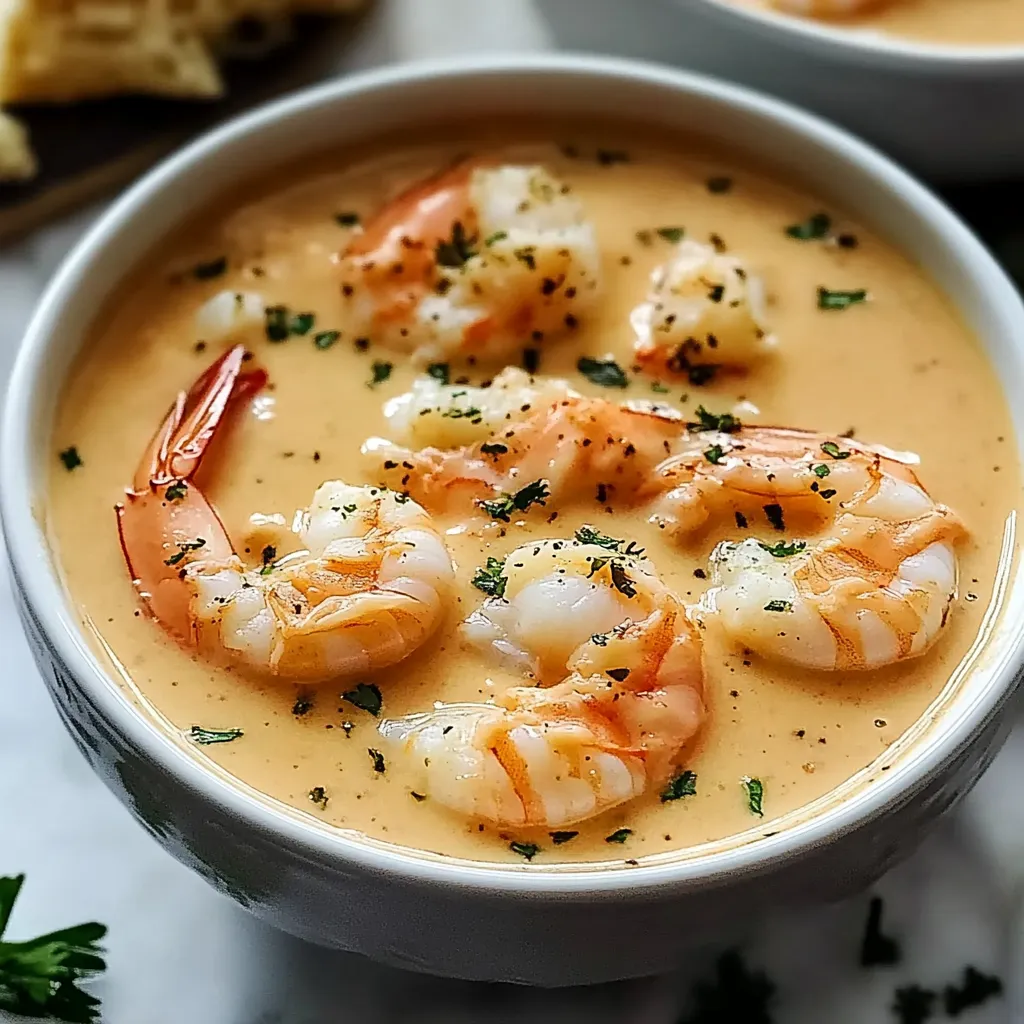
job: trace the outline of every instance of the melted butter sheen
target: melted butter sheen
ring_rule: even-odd
[[[257,560],[265,538],[247,535],[252,512],[292,514],[324,479],[363,480],[358,444],[369,434],[387,434],[381,402],[407,389],[414,375],[400,356],[375,347],[361,353],[345,335],[326,351],[313,346],[313,333],[342,327],[336,270],[330,259],[351,236],[334,215],[354,210],[366,218],[403,184],[445,165],[472,147],[456,137],[384,156],[345,154],[295,168],[234,196],[166,244],[102,315],[66,389],[53,439],[54,452],[76,444],[85,465],[68,473],[54,455],[48,520],[69,589],[101,657],[114,666],[139,704],[181,737],[192,725],[245,730],[235,742],[188,749],[266,796],[332,826],[437,854],[521,864],[509,841],[536,842],[535,865],[569,861],[630,861],[747,833],[750,838],[785,827],[785,819],[873,764],[880,769],[890,746],[931,708],[975,638],[993,590],[1004,520],[1018,502],[1017,457],[1001,392],[978,347],[946,301],[912,263],[833,209],[836,231],[856,236],[856,248],[793,240],[783,229],[824,208],[821,201],[721,157],[603,137],[601,146],[628,149],[631,161],[607,166],[587,157],[597,143],[578,145],[583,157],[569,158],[553,145],[492,144],[495,158],[543,161],[568,181],[596,223],[604,254],[607,297],[575,334],[543,351],[541,372],[571,376],[581,391],[598,391],[574,371],[579,356],[612,354],[630,366],[629,309],[643,297],[649,272],[670,250],[657,235],[645,245],[636,232],[678,225],[698,241],[715,234],[765,276],[780,355],[746,378],[724,377],[703,388],[675,382],[656,396],[642,377],[611,397],[658,397],[691,414],[699,403],[722,413],[744,398],[761,412],[743,414],[749,422],[820,428],[920,453],[925,486],[962,515],[972,533],[961,549],[961,592],[944,638],[928,656],[907,665],[864,675],[820,675],[769,665],[709,646],[706,657],[708,721],[683,763],[697,774],[697,795],[662,803],[657,792],[578,827],[579,836],[556,847],[544,831],[507,833],[413,798],[410,782],[395,759],[379,774],[367,750],[381,746],[372,716],[342,700],[340,685],[308,691],[204,664],[169,640],[139,609],[119,550],[112,509],[176,388],[187,386],[221,349],[195,352],[194,310],[222,287],[261,291],[266,301],[317,314],[313,332],[275,345],[256,330],[245,340],[271,375],[272,418],[244,415],[212,457],[201,479],[238,547]],[[435,700],[482,700],[519,681],[460,645],[456,626],[484,598],[469,582],[477,566],[531,538],[566,536],[584,522],[647,547],[662,577],[688,600],[696,600],[707,583],[694,575],[717,539],[737,533],[708,534],[688,549],[669,548],[639,514],[605,509],[595,500],[547,522],[543,509],[481,539],[446,521],[459,576],[457,599],[436,639],[411,659],[377,678],[388,716],[429,709]],[[871,301],[838,313],[816,309],[817,287],[870,290]],[[203,281],[181,270],[225,254],[230,263],[224,276]],[[740,780],[749,775],[764,784],[764,819],[752,816]],[[374,359],[395,362],[390,380],[368,387]],[[727,192],[709,192],[707,179],[726,176],[734,182]],[[604,840],[622,827],[633,831],[621,846]],[[310,800],[315,786],[325,790],[325,808]]]
[[[1024,8],[1019,0],[890,0],[859,15],[830,20],[829,24],[867,33],[878,33],[923,42],[947,45],[1010,45],[1024,41]],[[775,8],[769,0],[735,0],[740,4],[768,9]]]

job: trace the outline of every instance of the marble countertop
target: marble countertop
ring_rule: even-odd
[[[551,992],[461,983],[410,975],[351,956],[318,949],[276,932],[253,919],[160,849],[86,767],[51,707],[19,629],[6,579],[0,582],[0,644],[5,660],[0,687],[0,875],[27,872],[28,878],[11,925],[11,938],[25,937],[87,919],[108,923],[109,968],[92,990],[103,999],[105,1024],[326,1024],[336,1022],[434,1024],[684,1024],[693,979],[706,975],[714,957],[683,966],[677,975],[588,989]],[[1020,727],[979,787],[913,858],[879,883],[875,892],[885,898],[885,931],[899,939],[904,955],[899,966],[863,969],[857,959],[870,895],[809,914],[761,922],[744,955],[749,965],[764,970],[778,986],[772,1016],[777,1024],[861,1024],[895,1020],[890,1009],[896,988],[914,983],[935,990],[958,980],[966,963],[1003,977],[1006,993],[961,1017],[970,1024],[1024,1023],[1024,802],[1018,797],[1024,772],[1024,726]],[[382,0],[340,61],[340,70],[417,57],[505,50],[534,50],[567,44],[666,58],[663,32],[641,33],[625,2],[618,20],[596,25],[580,16],[590,0]],[[98,210],[93,208],[39,232],[0,253],[0,373],[6,381],[19,336],[50,273]],[[663,6],[658,19],[674,16]]]

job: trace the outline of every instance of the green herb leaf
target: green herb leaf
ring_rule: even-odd
[[[817,213],[809,217],[806,222],[790,225],[785,229],[785,233],[792,238],[805,241],[820,239],[827,237],[831,228],[831,217],[824,213]]]
[[[481,507],[494,519],[505,522],[510,522],[512,513],[516,511],[525,512],[534,504],[546,505],[545,499],[550,496],[547,480],[537,480],[527,485],[513,494],[504,494],[495,499],[485,500],[480,502]]]
[[[479,419],[482,415],[481,409],[471,406],[466,408],[452,407],[446,410],[441,414],[443,418],[460,419],[464,418],[471,419]]]
[[[610,550],[614,550],[618,551],[623,543],[623,541],[605,535],[591,526],[584,525],[577,529],[574,536],[577,542],[583,544],[593,544]]]
[[[243,730],[236,728],[222,730],[208,729],[194,724],[188,731],[188,738],[200,745],[207,745],[230,742],[244,736]]]
[[[752,813],[763,818],[763,810],[762,806],[763,802],[764,788],[762,783],[758,778],[744,777],[741,781],[747,795],[749,808]]]
[[[741,421],[731,413],[715,414],[708,411],[702,404],[696,410],[697,421],[688,423],[687,427],[690,432],[715,431],[730,433],[738,432],[742,427]]]
[[[434,363],[427,366],[426,373],[441,384],[447,386],[450,382],[450,369],[448,363]]]
[[[518,854],[523,857],[530,862],[541,849],[537,844],[513,841],[508,845],[511,851]]]
[[[577,370],[594,384],[604,387],[624,388],[628,387],[629,382],[625,372],[613,359],[600,360],[584,356],[577,361]]]
[[[765,611],[776,613],[786,613],[792,611],[792,602],[779,599],[773,599],[764,606]]]
[[[179,480],[169,485],[165,492],[165,498],[169,501],[179,501],[185,499],[187,492],[187,486],[185,482]]]
[[[283,305],[267,306],[264,311],[265,321],[265,333],[268,340],[272,342],[284,342],[289,336],[289,309]]]
[[[192,272],[193,276],[199,280],[206,280],[215,278],[222,275],[226,272],[228,263],[226,256],[221,256],[208,261],[198,263],[193,267]]]
[[[360,217],[358,213],[349,211],[349,212],[336,213],[334,216],[335,221],[341,226],[350,228],[356,226],[360,223]]]
[[[822,451],[833,459],[838,460],[844,460],[851,457],[852,451],[841,450],[838,444],[833,441],[825,441],[820,447]]]
[[[75,446],[71,446],[59,452],[59,457],[65,468],[69,472],[83,465],[83,462]]]
[[[508,579],[503,575],[504,565],[504,560],[488,556],[485,567],[478,568],[471,582],[473,586],[492,597],[503,598]]]
[[[390,362],[380,361],[374,361],[372,365],[372,380],[368,383],[371,387],[375,386],[386,381],[390,378],[392,372],[393,366]]]
[[[471,238],[467,237],[464,226],[459,220],[453,224],[451,239],[440,242],[435,248],[435,260],[438,266],[456,269],[461,267],[477,254],[473,247],[477,240],[475,236]]]
[[[578,836],[580,832],[568,830],[570,831],[557,831],[549,832],[549,835],[555,845],[561,845],[572,840]]]
[[[685,232],[684,228],[680,227],[663,227],[656,230],[657,235],[669,242],[674,244],[679,242],[683,239]]]
[[[898,963],[901,958],[900,947],[896,941],[882,933],[881,926],[883,903],[882,898],[874,897],[870,903],[868,917],[861,946],[860,961],[861,966],[888,966]]]
[[[352,690],[347,691],[342,694],[342,699],[358,708],[367,712],[375,717],[379,716],[382,706],[382,697],[381,692],[375,684],[358,683]]]
[[[293,705],[292,714],[297,717],[301,717],[305,715],[313,709],[314,705],[313,701],[304,697],[298,697]]]
[[[628,838],[633,834],[633,830],[628,828],[622,828],[605,837],[605,843],[613,843],[620,844],[625,843]]]
[[[261,575],[269,575],[275,569],[273,564],[277,556],[277,552],[275,546],[268,545],[263,548],[261,555],[262,561],[262,567],[260,571]]]
[[[494,233],[485,239],[484,245],[488,247],[492,246],[508,238],[508,232],[501,230]]]
[[[764,550],[776,558],[781,558],[790,557],[795,555],[806,548],[806,541],[798,540],[788,543],[784,541],[778,541],[775,545],[770,545],[762,541],[758,541],[759,546]]]
[[[826,310],[844,310],[855,304],[867,301],[867,291],[863,289],[845,291],[839,290],[830,290],[820,286],[817,292],[818,300],[817,304],[819,309]]]
[[[822,479],[830,475],[830,470],[828,466],[823,464],[820,464],[813,467],[814,474],[820,479]]]
[[[18,942],[0,941],[0,1010],[33,1018],[45,1017],[77,1024],[91,1024],[99,1019],[100,1001],[77,986],[106,969],[100,942],[107,933],[106,926],[93,922],[55,931],[30,940]],[[0,878],[0,938],[4,933],[24,880],[24,875]]]
[[[532,272],[536,269],[535,251],[535,246],[526,246],[513,251],[514,257],[521,262]]]
[[[386,772],[386,764],[383,754],[378,750],[374,748],[368,748],[368,753],[371,760],[372,766],[375,773],[382,774]]]
[[[198,538],[193,542],[183,542],[179,544],[179,551],[164,561],[166,566],[174,566],[178,564],[190,553],[201,549],[205,546],[206,542],[204,538]]]
[[[325,809],[330,800],[324,787],[320,786],[316,786],[310,790],[308,796],[311,801],[322,809]]]
[[[683,770],[672,779],[661,793],[660,798],[663,803],[677,800],[687,796],[696,794],[697,775],[693,771]]]
[[[326,330],[315,334],[313,340],[315,347],[320,350],[325,350],[331,347],[341,337],[341,332],[337,330]]]
[[[705,450],[703,454],[706,460],[711,464],[718,465],[726,453],[722,446],[716,444]]]
[[[610,572],[613,585],[618,591],[628,598],[632,598],[636,596],[637,592],[634,584],[619,560],[613,560],[610,568]]]

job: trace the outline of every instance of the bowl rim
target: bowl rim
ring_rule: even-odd
[[[1024,73],[1024,43],[991,45],[977,44],[956,45],[917,40],[844,27],[832,22],[728,0],[696,0],[717,12],[724,21],[735,16],[762,31],[824,48],[828,56],[848,59],[852,57],[893,66],[915,65],[924,70],[947,74],[982,73],[994,69],[1019,68]]]
[[[510,865],[435,857],[324,828],[250,794],[245,784],[208,769],[130,701],[122,686],[99,664],[69,606],[56,564],[51,567],[44,524],[35,518],[33,485],[39,430],[52,425],[36,411],[52,336],[49,323],[81,288],[80,277],[121,225],[130,223],[144,203],[170,186],[189,168],[216,160],[222,146],[306,110],[346,105],[378,90],[413,87],[426,80],[447,79],[464,83],[483,76],[583,77],[605,87],[618,81],[644,85],[727,105],[772,129],[792,130],[856,166],[958,246],[961,267],[991,298],[1015,304],[1024,332],[1024,307],[1007,276],[976,237],[937,197],[878,151],[831,124],[779,100],[710,77],[646,63],[598,56],[539,54],[420,61],[342,77],[271,102],[206,133],[154,168],[111,204],[66,257],[46,289],[23,336],[8,387],[0,437],[0,517],[16,584],[48,643],[107,722],[151,765],[246,830],[329,870],[346,868],[410,883],[527,899],[562,895],[600,899],[646,898],[672,890],[713,886],[775,869],[872,821],[916,791],[973,741],[1011,694],[1018,669],[1024,661],[1024,622],[1020,623],[993,660],[991,683],[968,704],[948,731],[916,743],[885,775],[823,812],[771,836],[698,857],[625,868],[619,860],[609,866]],[[1020,572],[1011,586],[1024,586]]]

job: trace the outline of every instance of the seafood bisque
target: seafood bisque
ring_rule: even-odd
[[[831,25],[869,34],[934,44],[1006,46],[1024,42],[1024,10],[1018,0],[734,0],[741,5],[809,17]]]
[[[161,246],[99,318],[64,393],[55,427],[48,521],[67,585],[95,650],[142,709],[207,766],[318,825],[423,852],[528,868],[586,862],[631,866],[773,835],[875,780],[941,712],[984,645],[1010,556],[1021,485],[1010,419],[992,368],[948,301],[913,263],[831,203],[693,141],[550,128],[547,139],[511,124],[504,135],[452,130],[422,141],[311,160],[237,191]]]

